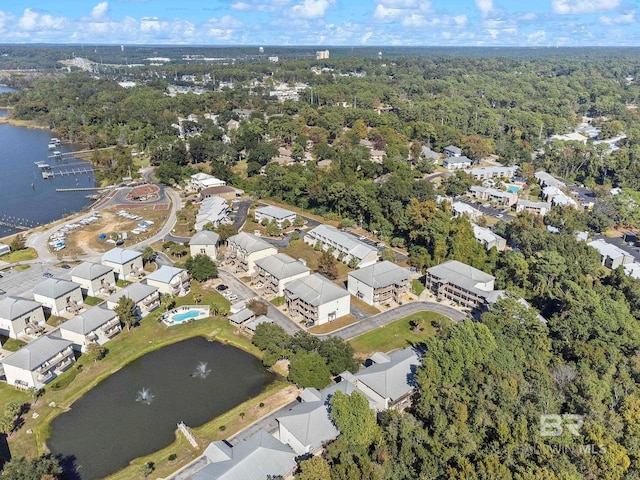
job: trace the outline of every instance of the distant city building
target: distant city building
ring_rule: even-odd
[[[330,54],[329,50],[323,50],[321,51],[316,51],[316,60],[328,59],[330,55]]]

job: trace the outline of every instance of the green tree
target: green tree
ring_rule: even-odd
[[[87,357],[94,362],[102,360],[106,355],[108,351],[107,348],[101,345],[96,342],[93,342],[88,345],[86,353]]]
[[[218,276],[218,271],[216,263],[207,255],[203,254],[199,254],[194,257],[190,257],[185,263],[185,266],[193,278],[200,282],[203,282],[207,280]]]
[[[360,362],[356,359],[354,350],[351,344],[338,337],[328,337],[320,343],[317,348],[319,353],[325,360],[332,375],[337,375],[345,371],[349,371],[353,373],[357,372],[360,366]]]
[[[230,237],[237,234],[238,232],[232,225],[228,224],[221,224],[215,229],[216,233],[220,236],[220,241],[225,242]]]
[[[143,249],[142,253],[142,257],[143,261],[145,264],[150,262],[154,260],[155,258],[155,253],[152,247],[148,246]]]
[[[175,301],[173,296],[171,294],[167,293],[161,293],[160,296],[160,304],[162,308],[166,311],[169,311],[175,305]]]
[[[367,398],[359,392],[355,390],[350,396],[338,391],[330,398],[331,412],[330,410],[331,417],[340,431],[341,435],[349,446],[357,447],[365,449],[369,448],[380,434],[380,430],[377,424],[375,411],[370,408]]]
[[[289,376],[289,380],[304,388],[309,387],[320,389],[325,388],[331,381],[331,373],[323,358],[317,352],[311,352],[299,351],[290,358]]]
[[[275,220],[272,220],[267,226],[266,231],[267,235],[275,237],[281,235],[282,231],[278,224]]]
[[[331,480],[330,467],[326,460],[319,456],[314,456],[299,463],[299,470],[295,477],[296,480]]]
[[[62,479],[62,468],[59,461],[49,453],[40,457],[28,459],[24,457],[14,457],[4,464],[0,478],[10,480],[51,480]]]
[[[26,240],[24,235],[22,234],[17,234],[12,240],[10,246],[11,251],[18,251],[23,250],[26,246]]]
[[[114,311],[118,316],[121,323],[126,326],[128,331],[130,331],[132,325],[134,325],[137,321],[137,308],[135,302],[130,298],[126,296],[122,296],[118,301],[118,304],[114,307]]]
[[[381,255],[381,259],[385,261],[395,262],[396,259],[395,254],[393,250],[389,248],[385,248],[382,253]]]
[[[473,177],[470,175],[460,170],[457,170],[454,175],[451,176],[444,182],[446,194],[452,196],[458,196],[466,193],[473,184]]]

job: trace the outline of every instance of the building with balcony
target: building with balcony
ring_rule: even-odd
[[[494,290],[495,277],[459,261],[451,260],[427,269],[425,286],[439,299],[446,299],[472,310],[482,310],[499,298],[503,292]]]
[[[189,243],[191,257],[194,257],[201,254],[209,256],[214,261],[217,257],[219,248],[220,238],[217,233],[212,231],[203,230],[194,234]]]
[[[485,214],[481,211],[463,202],[457,201],[452,203],[451,208],[452,213],[454,217],[459,217],[464,215],[468,217],[470,221],[476,221]]]
[[[117,279],[128,279],[129,277],[136,276],[143,271],[143,264],[142,253],[138,251],[116,247],[103,254],[101,262],[105,266],[111,267],[117,276]]]
[[[474,185],[470,187],[471,195],[475,198],[484,201],[489,201],[501,205],[510,207],[516,204],[518,200],[518,195],[515,193],[507,191],[503,191],[492,188],[483,187]]]
[[[444,147],[443,152],[447,157],[461,157],[462,155],[462,149],[458,147],[453,145],[448,145],[450,146]]]
[[[333,254],[338,260],[348,264],[353,260],[358,268],[362,268],[373,264],[378,261],[378,249],[361,241],[349,234],[329,225],[321,224],[304,234],[304,242],[314,247],[318,242],[324,251],[331,250]]]
[[[187,189],[191,190],[196,191],[202,190],[210,187],[214,187],[225,186],[226,182],[206,173],[200,172],[195,174],[191,175],[189,183],[187,185]]]
[[[611,269],[615,269],[620,266],[633,263],[634,259],[633,255],[615,245],[599,239],[588,243],[588,245],[598,251],[601,257],[602,266],[603,265]]]
[[[469,174],[477,181],[481,181],[491,179],[495,179],[504,178],[508,179],[516,176],[519,168],[516,164],[512,166],[494,166],[482,167],[465,170],[465,173]]]
[[[472,224],[475,239],[488,251],[495,247],[498,251],[503,251],[506,247],[506,239],[498,235],[492,231],[488,228],[482,227],[476,224]]]
[[[122,331],[120,321],[116,313],[104,307],[96,306],[80,314],[61,324],[56,332],[58,336],[73,343],[72,348],[79,351],[86,352],[89,345],[95,343],[102,345]]]
[[[372,306],[373,305],[388,302],[400,303],[403,294],[408,290],[410,274],[409,270],[401,267],[389,261],[384,261],[348,273],[348,292]]]
[[[350,295],[348,291],[340,287],[323,276],[317,273],[291,282],[286,285],[284,292],[285,299],[288,310],[292,318],[301,318],[308,322],[313,322],[319,325],[335,320],[350,313]]]
[[[287,284],[292,281],[310,275],[310,269],[300,261],[293,258],[283,253],[280,253],[254,261],[255,266],[251,281],[255,284],[262,284],[262,288],[265,293],[274,294],[279,297],[284,295],[284,289]]]
[[[5,373],[7,384],[26,389],[40,389],[75,363],[75,358],[71,342],[57,337],[44,335],[24,346],[14,353],[0,360]]]
[[[263,219],[269,222],[275,221],[281,229],[284,222],[288,221],[291,226],[295,220],[297,215],[295,212],[274,206],[269,205],[264,207],[256,209],[254,213],[255,219],[257,223],[261,223]]]
[[[539,171],[533,174],[536,179],[537,179],[539,184],[541,188],[550,187],[548,186],[555,187],[563,189],[567,187],[566,183],[554,177],[550,174],[545,171]]]
[[[71,280],[79,284],[86,295],[93,296],[111,292],[115,290],[115,275],[112,267],[98,263],[88,262],[83,262],[71,270]]]
[[[35,333],[41,329],[45,323],[44,311],[41,303],[16,296],[9,296],[4,298],[0,302],[0,335],[16,339],[21,336]]]
[[[143,318],[152,311],[159,307],[160,303],[159,299],[160,295],[157,287],[141,283],[133,283],[113,294],[106,299],[106,304],[109,309],[114,309],[118,304],[121,297],[127,297],[134,301],[136,308],[136,314],[138,318]]]
[[[525,211],[538,215],[543,216],[547,214],[551,208],[551,204],[547,202],[541,202],[531,201],[519,199],[516,205],[516,212],[520,212]]]
[[[157,287],[160,293],[165,293],[174,296],[183,296],[190,292],[190,277],[187,270],[170,266],[163,265],[155,271],[146,276],[146,283],[151,286]]]
[[[466,156],[447,156],[443,161],[443,167],[449,170],[453,170],[466,169],[470,167],[474,162]]]
[[[255,267],[255,261],[278,253],[277,248],[264,240],[245,232],[240,232],[239,234],[229,237],[227,241],[229,259],[235,261],[236,270],[253,274]]]
[[[83,296],[81,286],[75,282],[54,278],[48,278],[35,286],[33,290],[34,299],[50,310],[52,315],[59,315],[65,312],[77,313],[83,303]]]
[[[296,454],[289,446],[282,443],[272,435],[264,429],[260,429],[248,438],[233,445],[226,441],[215,441],[209,444],[203,454],[208,464],[193,475],[193,480],[233,480],[283,478],[291,478],[297,464],[295,459]]]

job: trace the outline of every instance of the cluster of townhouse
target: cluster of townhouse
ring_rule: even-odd
[[[301,456],[317,454],[326,444],[338,438],[340,432],[331,418],[330,403],[332,396],[339,392],[348,395],[358,392],[366,398],[371,409],[377,412],[403,408],[415,389],[415,373],[420,363],[419,355],[410,347],[387,354],[379,352],[373,354],[365,367],[355,374],[346,371],[338,376],[335,383],[322,390],[307,388],[302,391],[295,405],[276,417],[277,427],[273,434],[264,429],[259,430],[248,438],[234,445],[226,441],[214,441],[205,449],[204,454],[207,464],[194,475],[195,480],[266,478],[281,476],[288,479],[297,466],[296,459]]]
[[[33,287],[33,299],[16,296],[5,297],[0,302],[0,334],[13,338],[34,339],[17,351],[0,360],[0,364],[8,384],[27,389],[39,389],[51,381],[75,362],[74,351],[86,352],[89,345],[95,343],[102,345],[121,331],[120,320],[114,310],[123,296],[134,301],[136,317],[142,318],[160,306],[160,294],[165,293],[174,296],[185,296],[190,290],[190,278],[186,270],[168,266],[163,266],[148,275],[143,275],[142,253],[134,250],[115,248],[102,255],[101,263],[83,262],[70,271],[71,281],[50,277]],[[50,314],[61,317],[66,320],[48,334],[41,334],[45,329],[45,320]],[[86,296],[102,298],[102,304],[88,308],[84,302]],[[133,282],[122,288],[115,286],[118,279]]]

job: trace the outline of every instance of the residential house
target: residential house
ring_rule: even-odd
[[[86,353],[89,344],[96,343],[100,345],[105,343],[114,336],[121,332],[121,326],[120,321],[116,313],[111,310],[100,306],[96,306],[66,321],[59,326],[57,333],[60,337],[73,343],[72,348]]]
[[[350,310],[350,295],[348,291],[340,287],[323,276],[317,273],[293,281],[287,284],[284,291],[285,301],[291,317],[301,317],[307,321],[320,325],[349,314]]]
[[[193,475],[193,480],[238,480],[259,479],[264,480],[277,477],[290,478],[297,465],[295,460],[296,454],[289,446],[282,443],[264,429],[260,429],[248,438],[233,445],[225,441],[213,441],[204,451],[208,464]]]
[[[618,247],[617,246],[600,239],[588,243],[589,246],[597,250],[601,257],[602,265],[615,270],[619,266],[635,262],[633,255]]]
[[[84,293],[90,296],[94,296],[114,290],[116,281],[114,272],[112,267],[98,263],[88,262],[83,262],[71,270],[71,281],[79,283]]]
[[[215,260],[217,258],[220,238],[218,234],[212,231],[202,230],[193,235],[189,242],[190,252],[191,256],[194,257],[201,254],[206,255]]]
[[[129,285],[108,297],[106,300],[107,307],[112,310],[117,306],[121,297],[126,297],[132,299],[135,304],[137,318],[143,318],[152,311],[159,307],[160,303],[159,298],[160,297],[158,288],[153,286],[137,282]]]
[[[244,308],[239,311],[233,314],[228,317],[230,323],[236,326],[243,326],[247,322],[255,319],[256,317],[255,313],[250,308]]]
[[[310,275],[310,269],[303,263],[283,253],[279,253],[255,261],[255,266],[251,281],[255,284],[261,284],[264,291],[280,297],[284,295],[284,288],[290,282],[303,277]]]
[[[640,263],[638,263],[634,261],[635,262],[624,264],[623,267],[625,274],[635,279],[640,279]]]
[[[476,221],[484,215],[481,211],[467,204],[462,202],[457,201],[451,204],[451,210],[454,217],[459,217],[465,215],[472,221]]]
[[[57,337],[44,335],[24,346],[14,353],[0,360],[5,373],[7,384],[26,389],[40,389],[70,367],[75,361],[71,342]]]
[[[147,275],[145,280],[148,285],[157,287],[160,293],[165,293],[174,296],[183,296],[189,293],[190,289],[190,277],[186,269],[163,265],[155,271]]]
[[[45,323],[44,311],[41,303],[16,296],[8,296],[0,300],[0,335],[16,339],[22,336],[34,333],[40,330]]]
[[[558,205],[569,206],[574,208],[578,208],[577,202],[566,194],[559,188],[555,186],[545,186],[542,191],[542,196],[545,201],[549,202],[553,205]]]
[[[502,191],[495,189],[474,185],[470,187],[471,195],[475,198],[484,201],[488,201],[509,207],[515,205],[518,200],[518,195],[515,193],[507,191]]]
[[[142,253],[138,251],[116,247],[103,254],[102,259],[102,264],[112,268],[118,279],[128,279],[129,277],[136,276],[143,270],[143,262]]]
[[[516,164],[512,166],[496,166],[482,167],[465,170],[465,173],[469,174],[477,181],[500,178],[506,178],[508,179],[516,176],[519,168]]]
[[[303,240],[306,243],[313,246],[318,242],[323,250],[333,249],[332,252],[337,259],[348,264],[353,261],[357,267],[362,268],[376,263],[378,259],[378,250],[347,233],[341,231],[334,227],[329,225],[322,224],[305,233]]]
[[[226,123],[227,131],[229,132],[234,131],[238,129],[240,124],[237,120],[231,119]]]
[[[440,155],[436,152],[425,146],[422,146],[421,151],[421,155],[425,160],[430,161],[435,165],[438,165],[440,159]]]
[[[253,274],[255,267],[255,261],[278,253],[277,248],[271,244],[251,234],[244,232],[240,232],[239,234],[229,237],[227,243],[230,258],[235,260],[237,269]]]
[[[265,323],[276,323],[272,319],[264,315],[262,315],[254,319],[247,321],[243,324],[243,328],[251,332],[255,332],[256,327],[260,324]]]
[[[273,221],[277,222],[278,227],[282,228],[284,222],[288,221],[291,226],[297,217],[296,212],[269,205],[255,210],[255,218],[256,222],[260,223],[265,220],[270,223]]]
[[[537,215],[543,216],[547,214],[551,208],[551,204],[547,202],[541,202],[531,201],[519,199],[516,204],[516,212],[528,211]]]
[[[228,201],[231,201],[243,195],[245,191],[226,185],[224,186],[220,186],[210,187],[203,189],[200,193],[200,198],[204,199],[215,196],[220,197]]]
[[[348,274],[348,289],[349,293],[371,305],[379,304],[385,302],[392,301],[396,303],[401,303],[402,295],[408,290],[410,274],[409,270],[401,267],[389,261],[383,261],[378,263],[353,271]]]
[[[462,155],[462,149],[456,146],[450,145],[443,149],[443,153],[448,157],[461,157]]]
[[[488,228],[482,227],[474,223],[472,223],[475,238],[488,252],[491,248],[495,248],[499,251],[503,251],[506,247],[506,239],[498,235],[492,231]]]
[[[541,188],[544,188],[550,186],[560,188],[565,188],[568,186],[562,181],[557,179],[548,173],[544,171],[539,171],[534,174],[534,176],[538,181]]]
[[[443,167],[449,170],[467,169],[473,164],[472,160],[465,156],[448,156],[443,161]]]
[[[50,309],[53,315],[59,315],[67,311],[74,313],[78,311],[83,302],[83,295],[79,284],[65,280],[54,278],[48,278],[34,286],[33,293],[35,301]]]
[[[324,391],[321,392],[314,388],[306,388],[300,395],[300,403],[296,404],[285,413],[277,418],[279,438],[281,442],[290,445],[297,455],[314,454],[322,450],[325,444],[336,439],[340,433],[330,416],[329,403],[331,396]]]
[[[207,198],[201,202],[196,218],[194,227],[196,231],[200,231],[209,223],[216,227],[223,223],[228,222],[229,205],[228,205],[227,201],[220,197],[213,196]]]
[[[451,260],[427,269],[425,286],[439,299],[446,299],[461,305],[466,308],[482,310],[489,304],[494,303],[503,292],[494,290],[495,277],[459,261]]]
[[[195,174],[191,175],[190,180],[187,186],[188,190],[198,191],[203,190],[210,187],[216,187],[225,186],[226,182],[206,173],[199,172]]]

